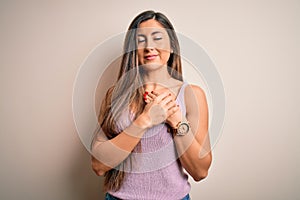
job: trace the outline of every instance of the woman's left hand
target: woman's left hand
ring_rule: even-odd
[[[175,104],[177,105],[172,108],[174,113],[169,116],[166,120],[166,124],[167,123],[173,128],[175,128],[177,125],[182,119],[182,113],[180,109],[179,105]],[[151,93],[147,93],[144,97],[145,97],[145,102],[148,103],[149,103],[155,99],[159,94],[157,92],[153,91]],[[173,98],[172,100],[173,102],[171,103],[176,103],[175,97],[176,98],[174,94],[170,91],[171,94]]]

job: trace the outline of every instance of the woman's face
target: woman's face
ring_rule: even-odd
[[[153,19],[151,19],[141,23],[137,31],[138,58],[139,64],[150,69],[154,68],[156,66],[166,66],[168,60],[170,56],[170,40],[167,32],[165,28],[157,21]]]

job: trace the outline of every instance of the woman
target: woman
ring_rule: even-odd
[[[102,103],[99,118],[99,128],[96,132],[92,145],[92,166],[97,175],[105,175],[104,187],[106,194],[106,199],[164,199],[168,200],[189,199],[190,186],[187,175],[183,169],[191,175],[196,182],[206,178],[212,159],[208,134],[208,109],[204,91],[198,86],[190,85],[183,81],[182,74],[180,53],[178,40],[173,27],[169,20],[163,14],[150,11],[145,11],[137,16],[130,25],[124,41],[124,53],[121,64],[117,83],[107,91],[105,99]]]

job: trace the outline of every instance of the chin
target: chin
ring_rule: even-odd
[[[148,70],[152,71],[150,70],[156,70],[162,67],[163,66],[164,66],[163,64],[155,62],[148,62],[141,65],[141,66],[143,69],[148,71]]]

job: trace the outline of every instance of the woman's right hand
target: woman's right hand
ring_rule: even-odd
[[[156,95],[152,95],[153,99],[148,103],[146,105],[142,113],[136,120],[136,125],[137,125],[144,128],[151,128],[151,127],[159,124],[165,122],[166,119],[171,115],[175,113],[178,109],[176,102],[170,92],[164,92],[164,93]]]

